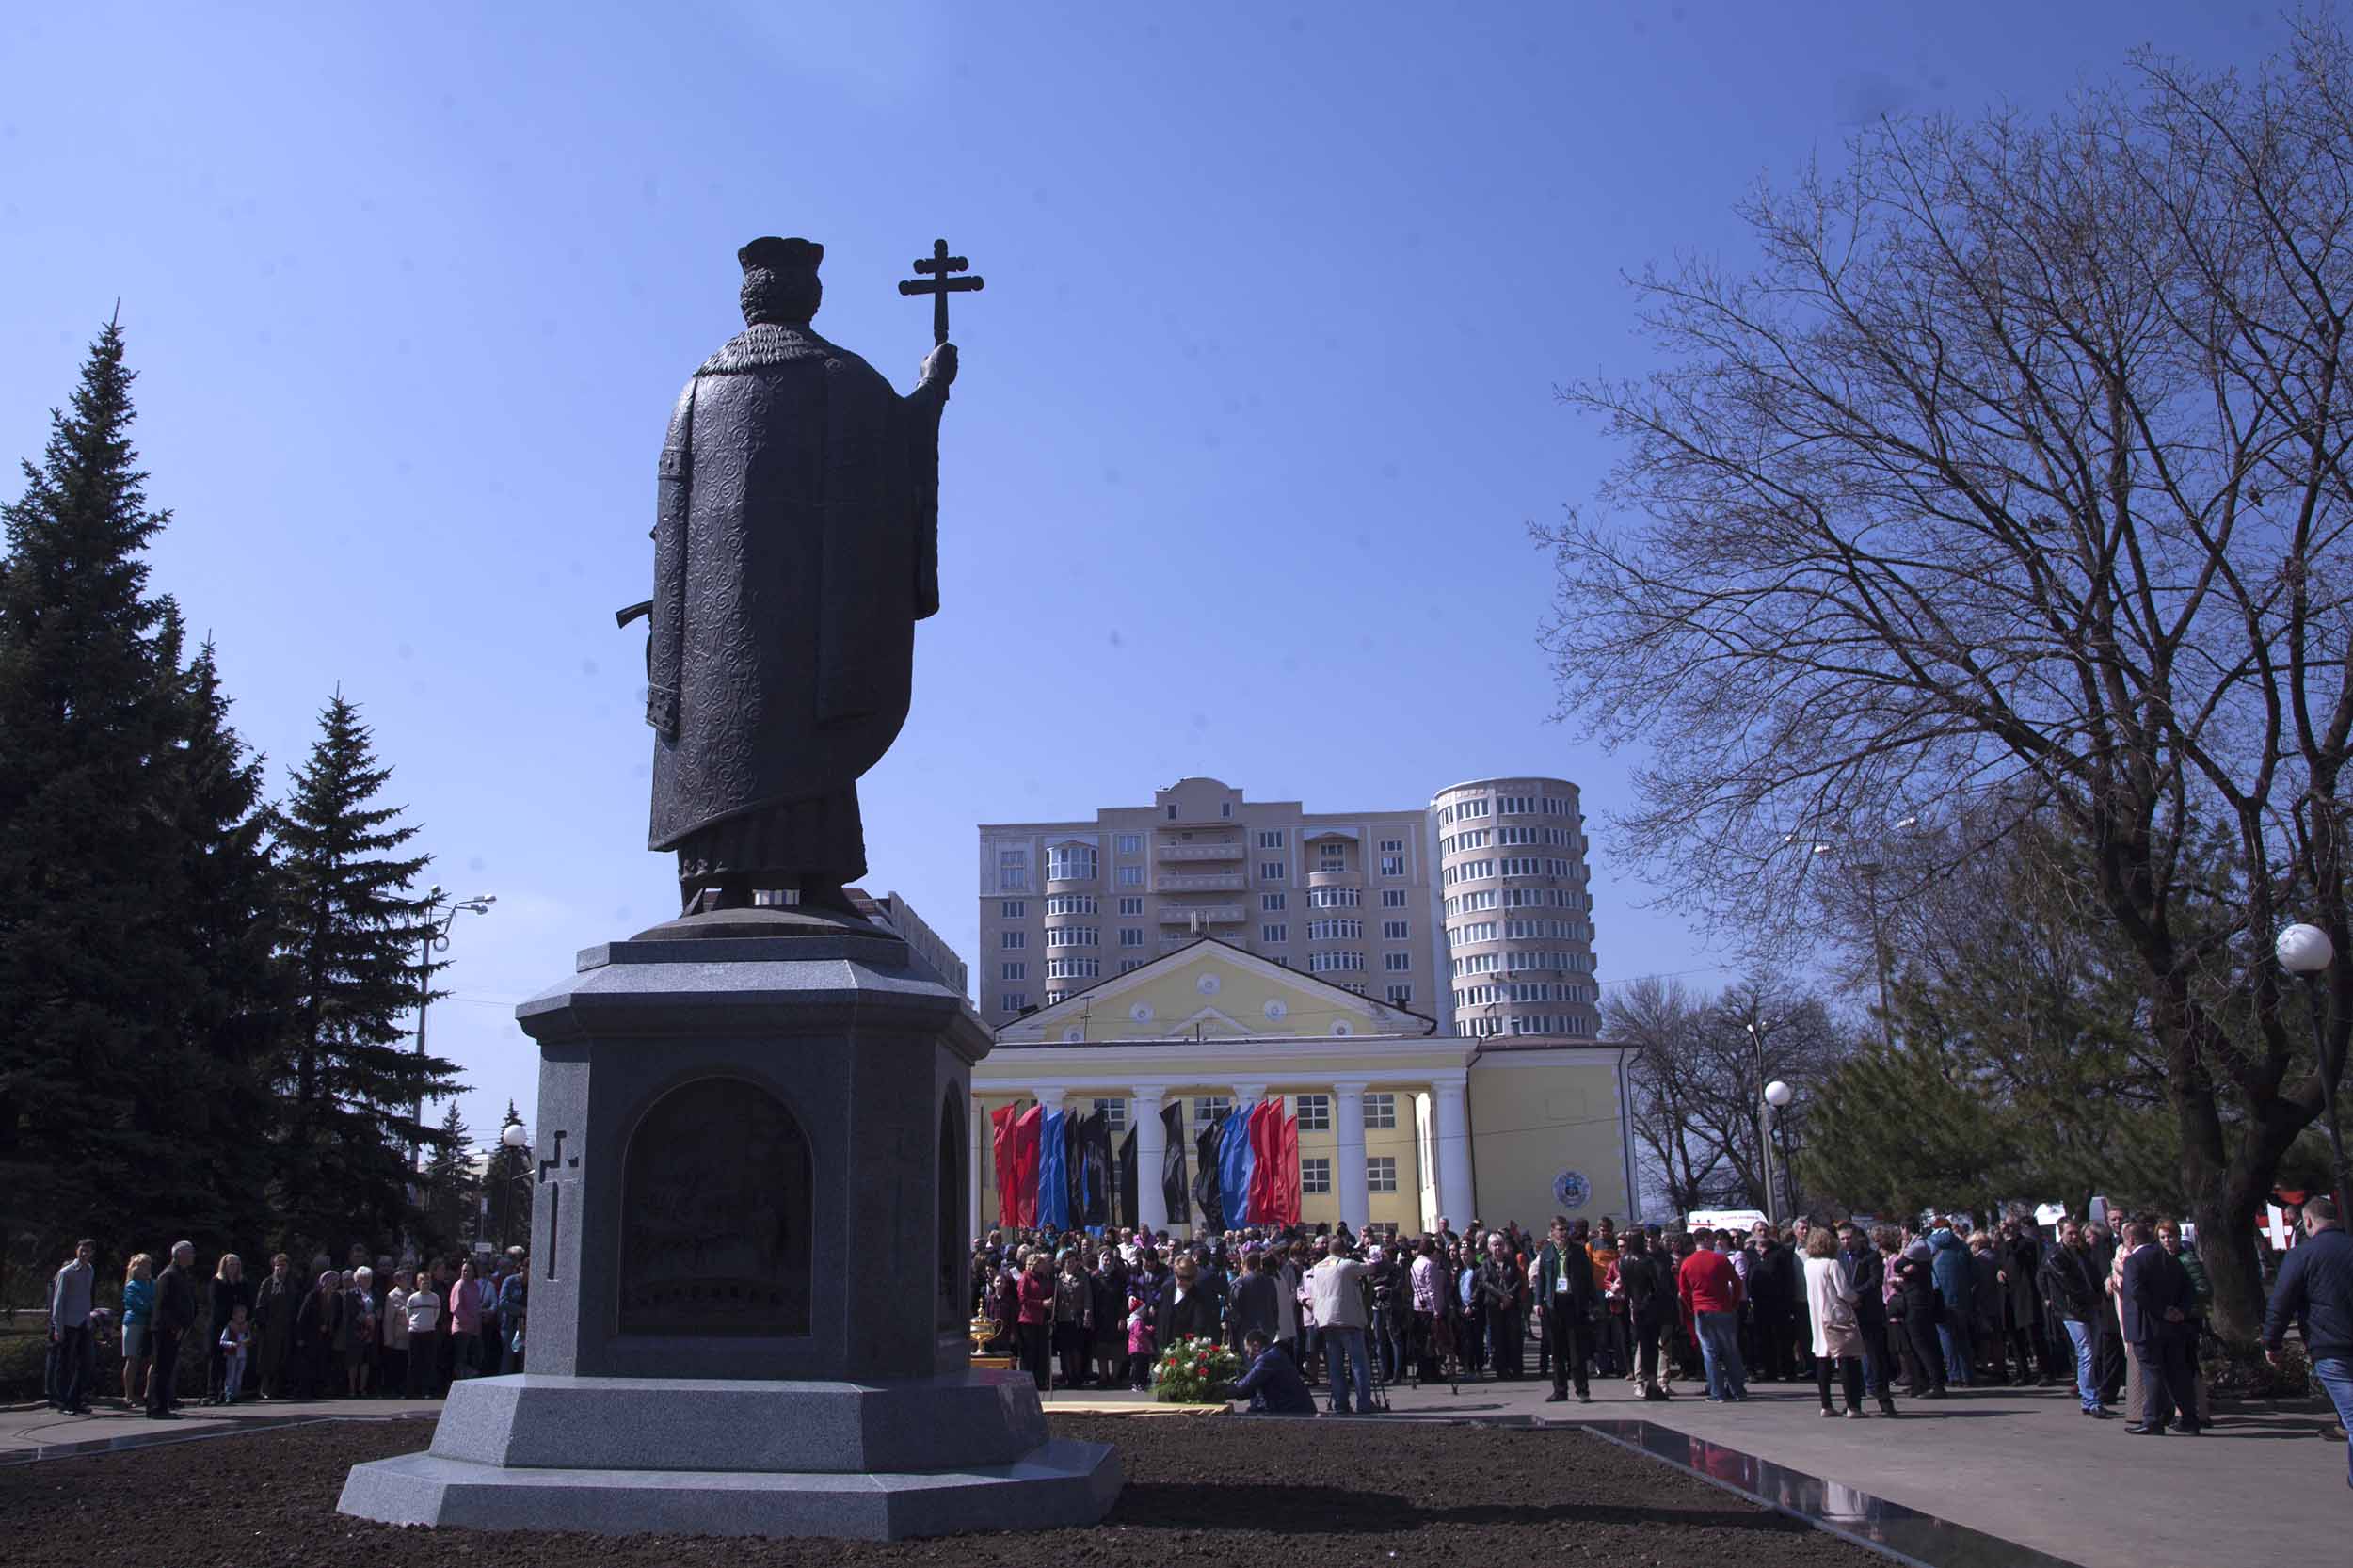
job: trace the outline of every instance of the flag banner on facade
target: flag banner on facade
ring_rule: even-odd
[[[1082,1147],[1085,1175],[1085,1223],[1089,1227],[1099,1228],[1112,1224],[1113,1177],[1115,1164],[1107,1112],[1098,1110],[1086,1119],[1082,1132]]]
[[[1067,1165],[1066,1112],[1057,1110],[1045,1112],[1040,1127],[1034,1206],[1036,1225],[1061,1230],[1070,1225]]]
[[[1220,1144],[1223,1123],[1212,1121],[1205,1125],[1195,1141],[1196,1170],[1192,1188],[1193,1204],[1199,1213],[1199,1224],[1207,1231],[1223,1231],[1226,1224],[1220,1181]]]
[[[1163,1162],[1159,1177],[1161,1182],[1167,1224],[1181,1224],[1190,1223],[1190,1192],[1181,1102],[1166,1105],[1160,1112],[1164,1141]]]
[[[1035,1102],[1014,1122],[1012,1187],[1016,1199],[1015,1224],[1029,1226],[1038,1224],[1037,1202],[1039,1170],[1042,1155],[1042,1128],[1043,1107]]]
[[[1230,1110],[1224,1122],[1220,1148],[1220,1183],[1226,1226],[1246,1225],[1257,1222],[1251,1208],[1255,1156],[1249,1134],[1249,1119],[1260,1101],[1248,1106],[1237,1105]]]
[[[1065,1225],[1075,1227],[1082,1224],[1086,1206],[1084,1184],[1085,1166],[1081,1138],[1083,1117],[1076,1112],[1065,1112],[1064,1123],[1064,1176]]]
[[[1019,1225],[1018,1202],[1015,1176],[1015,1143],[1014,1125],[1018,1114],[1017,1106],[1008,1105],[991,1112],[993,1167],[997,1192],[997,1224],[1001,1226]]]
[[[1117,1160],[1116,1203],[1112,1224],[1132,1229],[1139,1224],[1139,1205],[1138,1132],[1132,1126],[1119,1146]]]
[[[1295,1225],[1302,1223],[1303,1193],[1298,1135],[1298,1120],[1295,1113],[1283,1119],[1279,1142],[1279,1174],[1277,1183],[1277,1201],[1281,1208],[1276,1223]]]
[[[1281,1173],[1281,1131],[1284,1100],[1278,1096],[1262,1102],[1251,1114],[1247,1126],[1253,1159],[1250,1206],[1254,1223],[1262,1224],[1281,1223],[1283,1211],[1279,1194]]]

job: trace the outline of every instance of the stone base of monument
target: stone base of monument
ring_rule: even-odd
[[[983,1529],[1094,1524],[1106,1513],[1121,1485],[1117,1458],[1107,1445],[1049,1438],[1032,1381],[1024,1373],[979,1371],[908,1382],[848,1383],[569,1377],[528,1374],[455,1384],[428,1451],[354,1466],[340,1498],[339,1512],[386,1523],[503,1529],[894,1539]]]

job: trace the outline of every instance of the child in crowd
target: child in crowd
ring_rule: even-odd
[[[223,1403],[232,1405],[237,1402],[237,1392],[243,1385],[250,1338],[247,1306],[239,1302],[232,1306],[230,1320],[219,1336],[219,1347],[223,1354],[225,1372]]]
[[[1128,1299],[1128,1314],[1127,1319],[1128,1345],[1128,1382],[1132,1390],[1148,1391],[1151,1385],[1151,1369],[1156,1348],[1156,1338],[1151,1311],[1143,1297],[1131,1294]]]

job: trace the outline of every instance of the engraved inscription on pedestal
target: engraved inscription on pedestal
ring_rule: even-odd
[[[626,1335],[803,1336],[810,1332],[810,1235],[813,1220],[809,1150],[800,1125],[777,1098],[751,1081],[723,1077],[694,1080],[665,1094],[638,1123],[625,1154],[617,1332]]]

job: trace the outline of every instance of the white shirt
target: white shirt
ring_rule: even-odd
[[[439,1324],[441,1304],[439,1297],[427,1287],[422,1285],[408,1295],[405,1304],[409,1334],[424,1334],[433,1332]]]

